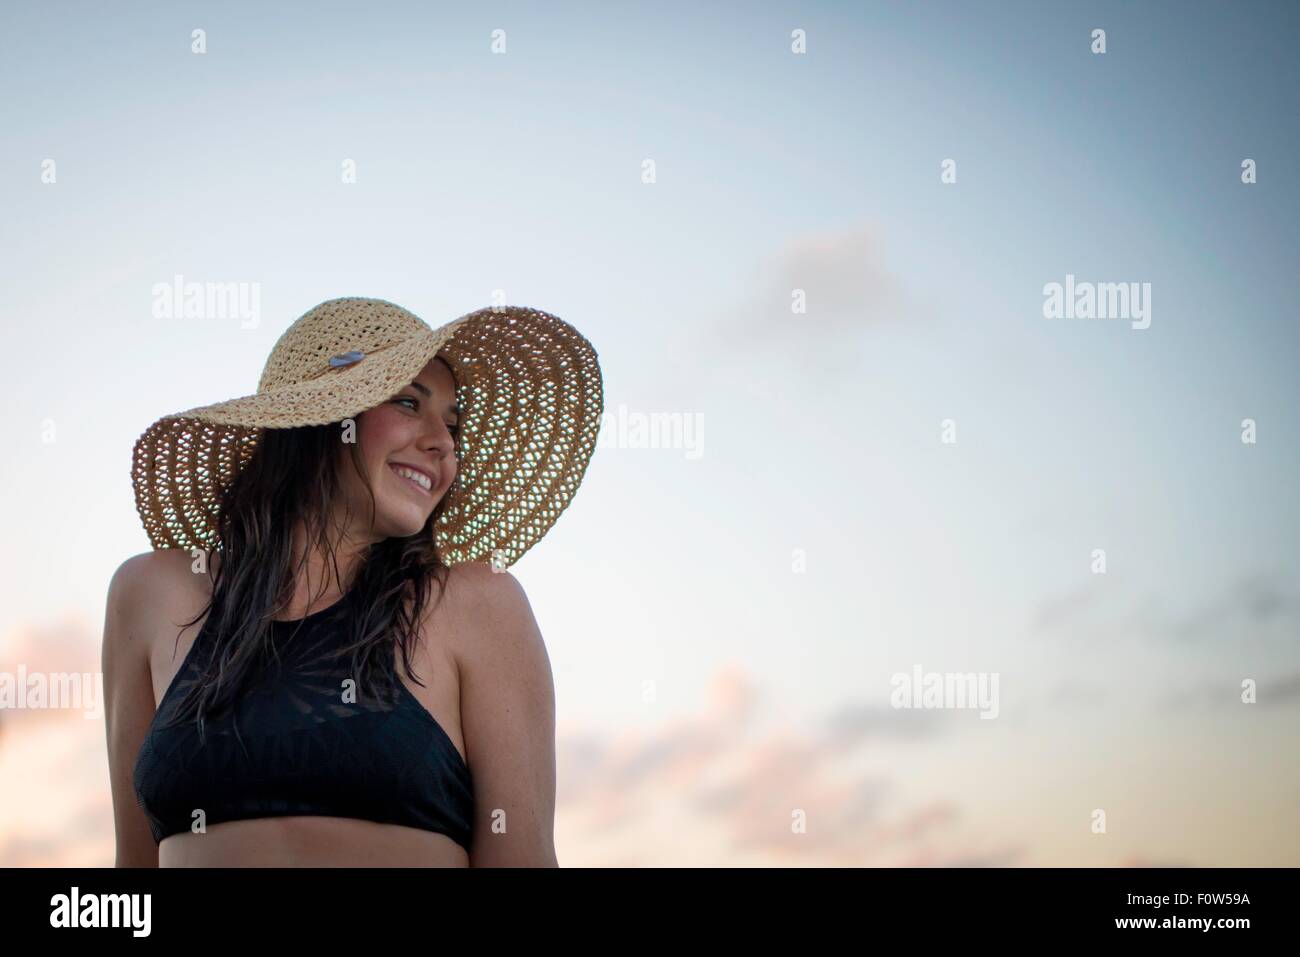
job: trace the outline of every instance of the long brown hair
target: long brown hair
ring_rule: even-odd
[[[176,709],[175,721],[196,720],[202,741],[205,716],[217,716],[233,706],[252,680],[276,657],[270,619],[284,611],[294,592],[293,531],[297,526],[307,531],[299,568],[313,547],[327,555],[334,577],[345,590],[356,614],[349,616],[352,634],[338,655],[351,654],[351,672],[359,691],[389,695],[396,692],[390,667],[394,631],[400,636],[403,664],[408,675],[419,682],[410,665],[431,583],[437,581],[439,603],[446,588],[447,569],[436,553],[433,531],[447,497],[441,499],[421,531],[408,537],[392,537],[370,546],[358,561],[350,587],[341,581],[328,518],[340,497],[339,448],[343,444],[368,490],[372,523],[375,515],[374,490],[356,442],[341,442],[345,421],[329,424],[263,431],[254,454],[223,493],[218,524],[220,562],[214,575],[210,562],[207,571],[213,586],[208,604],[185,628],[210,615],[201,632],[210,632],[217,640],[209,641],[205,664]]]

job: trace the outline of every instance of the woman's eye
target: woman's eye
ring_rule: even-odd
[[[413,397],[406,396],[402,396],[393,400],[394,403],[412,403],[408,408],[418,412],[419,400]],[[446,426],[450,434],[454,437],[458,437],[460,432],[460,428],[458,424],[450,424]]]

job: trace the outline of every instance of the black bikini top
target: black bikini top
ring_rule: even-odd
[[[211,636],[210,614],[155,713],[136,760],[134,782],[137,800],[147,816],[156,843],[169,835],[190,830],[197,810],[203,810],[207,823],[288,815],[327,815],[403,825],[446,834],[468,850],[471,843],[474,804],[471,772],[446,732],[396,675],[396,641],[387,662],[397,697],[345,692],[350,657],[325,654],[342,646],[352,602],[351,591],[332,606],[296,621],[272,621],[272,634],[281,667],[271,666],[233,707],[219,716],[205,715],[203,742],[193,719],[177,724],[173,718],[207,658],[197,654]]]

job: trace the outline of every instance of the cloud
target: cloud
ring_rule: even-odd
[[[925,709],[898,709],[882,705],[864,705],[857,704],[833,709],[825,723],[825,743],[836,750],[856,746],[866,741],[880,739],[892,739],[913,740],[931,737],[940,733],[944,724],[952,721],[952,713]]]
[[[1155,681],[1145,676],[1137,688],[1121,674],[1109,679],[1082,679],[1074,671],[1037,702],[1052,711],[1064,707],[1096,708],[1122,697],[1129,702],[1150,701],[1163,711],[1207,711],[1241,707],[1241,680],[1248,677],[1258,680],[1258,707],[1283,706],[1300,700],[1300,675],[1288,664],[1268,665],[1259,653],[1275,646],[1283,649],[1300,624],[1300,605],[1284,576],[1256,571],[1239,575],[1215,593],[1193,597],[1181,609],[1167,610],[1152,594],[1135,598],[1120,581],[1101,576],[1074,590],[1040,603],[1031,614],[1032,638],[1052,637],[1073,646],[1112,647],[1101,655],[1133,654],[1113,647],[1122,643],[1167,663],[1174,653],[1189,655],[1175,668],[1162,666]]]
[[[25,672],[29,678],[41,672],[48,679],[54,675],[90,675],[93,682],[101,669],[99,638],[80,620],[71,618],[12,629],[0,638],[0,671],[12,677],[17,692],[18,677]],[[85,709],[77,707],[0,710],[0,745],[6,737],[33,723],[79,721],[86,722]],[[98,696],[98,686],[84,690]],[[102,722],[95,721],[96,726],[102,730]]]
[[[728,315],[705,327],[700,355],[712,356],[778,349],[788,357],[792,368],[819,376],[849,372],[855,365],[870,331],[916,313],[916,305],[908,301],[900,284],[885,265],[881,239],[873,227],[862,225],[846,230],[796,236],[755,270],[749,291]],[[804,313],[791,311],[797,289],[802,292]]]
[[[1252,707],[1267,708],[1292,705],[1300,701],[1300,671],[1286,671],[1275,675],[1244,667],[1241,674],[1226,674],[1219,680],[1205,679],[1171,691],[1162,696],[1160,704],[1170,711],[1198,711]],[[1248,705],[1241,701],[1242,690],[1241,683],[1244,678],[1253,678],[1256,682],[1256,703]]]
[[[1112,700],[1114,691],[1101,684],[1080,679],[1072,675],[1066,675],[1057,679],[1054,683],[1033,681],[1022,687],[1014,702],[1008,702],[1003,706],[1013,714],[1017,724],[1036,721],[1045,716],[1067,712],[1097,710],[1103,708]],[[1042,693],[1035,693],[1040,684],[1044,687]]]
[[[103,723],[78,720],[29,722],[15,726],[0,744],[0,781],[6,782],[0,798],[0,866],[112,866],[114,855],[113,818]]]
[[[898,318],[897,311],[901,303],[901,288],[884,266],[881,243],[874,229],[862,226],[850,230],[804,235],[791,240],[764,270],[770,278],[763,299],[770,307],[754,312],[752,325],[778,336],[790,333],[792,290],[802,290],[807,297],[805,318],[811,319],[820,333],[838,338],[854,338],[870,325]]]
[[[1300,600],[1282,575],[1259,572],[1243,573],[1215,595],[1197,597],[1180,610],[1166,611],[1154,595],[1145,595],[1139,600],[1124,592],[1122,584],[1104,575],[1072,591],[1039,603],[1031,617],[1034,633],[1087,641],[1147,639],[1155,643],[1208,645],[1276,637],[1288,640],[1300,623]]]
[[[873,743],[891,742],[913,748],[944,732],[944,716],[923,712],[902,714],[890,708],[837,706],[802,735],[790,721],[776,718],[775,709],[738,665],[720,669],[700,710],[637,733],[602,742],[590,731],[562,742],[559,774],[566,783],[556,836],[570,865],[864,866],[914,858],[940,864],[965,860],[1014,860],[1020,852],[1013,845],[988,847],[982,834],[973,845],[962,833],[963,817],[959,807],[946,795],[923,800],[907,796],[903,781],[883,755],[870,754]],[[856,762],[854,751],[869,751]]]
[[[1275,578],[1261,573],[1240,576],[1234,586],[1186,613],[1171,617],[1149,616],[1144,622],[1154,635],[1180,642],[1212,642],[1238,638],[1243,634],[1259,634],[1279,623],[1287,633],[1294,633],[1294,626],[1300,618],[1300,601]]]
[[[1085,585],[1065,594],[1040,602],[1033,614],[1033,626],[1036,631],[1059,631],[1083,623],[1090,623],[1108,594],[1099,578],[1095,578]]]

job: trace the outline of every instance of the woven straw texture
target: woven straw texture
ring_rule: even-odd
[[[567,322],[540,310],[512,306],[490,307],[470,313],[435,329],[402,307],[378,299],[344,298],[320,304],[295,321],[276,342],[254,394],[165,416],[149,427],[134,444],[132,474],[137,508],[153,548],[216,549],[220,494],[252,457],[263,429],[325,424],[353,417],[395,395],[438,353],[452,366],[461,408],[457,475],[434,530],[441,559],[449,565],[495,558],[511,566],[553,526],[576,492],[594,450],[603,407],[603,384],[597,355],[591,344]]]

